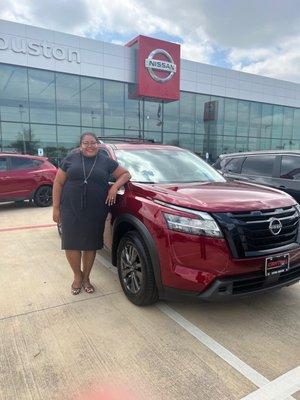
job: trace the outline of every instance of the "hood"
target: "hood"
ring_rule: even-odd
[[[254,184],[234,181],[235,182],[209,183],[196,183],[175,185],[157,184],[140,184],[132,183],[137,195],[153,200],[158,200],[173,204],[178,206],[210,212],[224,212],[247,211],[269,209],[281,207],[286,207],[295,204],[295,200],[287,194],[276,189]]]

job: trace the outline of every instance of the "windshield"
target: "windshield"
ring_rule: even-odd
[[[127,169],[128,169],[132,177],[131,181],[143,183],[181,183],[204,182],[225,182],[225,179],[215,170],[193,153],[180,149],[176,150],[162,149],[150,149],[148,150],[143,149],[139,150],[116,150],[115,152],[119,163]]]

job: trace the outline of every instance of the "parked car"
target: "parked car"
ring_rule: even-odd
[[[36,206],[43,207],[48,206],[52,204],[52,188],[57,169],[44,157],[7,153],[0,153],[0,202],[32,200]]]
[[[229,182],[213,168],[190,151],[173,146],[139,143],[102,143],[99,148],[101,152],[114,159],[130,171],[132,178],[118,193],[116,202],[107,218],[104,234],[104,248],[110,252],[112,264],[117,267],[121,286],[128,299],[137,305],[149,305],[161,298],[183,295],[202,299],[219,300],[261,293],[293,284],[300,280],[300,230],[299,225],[300,207],[292,197],[278,190],[249,183]]]
[[[232,179],[236,179],[244,181],[248,181],[273,187],[284,191],[288,193],[300,203],[300,150],[291,151],[287,150],[273,150],[268,151],[259,151],[239,153],[225,154],[221,154],[213,166],[217,169],[222,172],[225,177]]]

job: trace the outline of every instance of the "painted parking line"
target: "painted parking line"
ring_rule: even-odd
[[[244,362],[204,332],[166,304],[161,303],[156,305],[156,307],[184,329],[217,355],[259,388],[265,387],[271,383],[268,379]],[[97,259],[107,268],[117,275],[117,269],[107,260],[99,254],[97,254]],[[274,398],[274,400],[296,400],[288,394],[287,396],[283,397]],[[259,400],[261,399],[253,397],[251,400]],[[295,393],[295,391],[288,393]],[[269,398],[265,399],[269,400]]]
[[[16,231],[21,230],[33,229],[40,228],[45,228],[58,226],[55,224],[45,224],[43,225],[31,225],[27,226],[13,227],[0,228],[0,232]]]
[[[255,391],[244,397],[240,400],[285,400],[288,396],[297,392],[300,388],[300,366],[292,370],[287,372],[276,379],[272,381],[263,387]]]

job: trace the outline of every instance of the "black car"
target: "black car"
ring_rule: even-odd
[[[292,196],[300,203],[300,150],[269,150],[267,151],[260,151],[226,154],[221,154],[213,166],[220,171],[226,178],[252,182],[269,186],[285,191]]]

